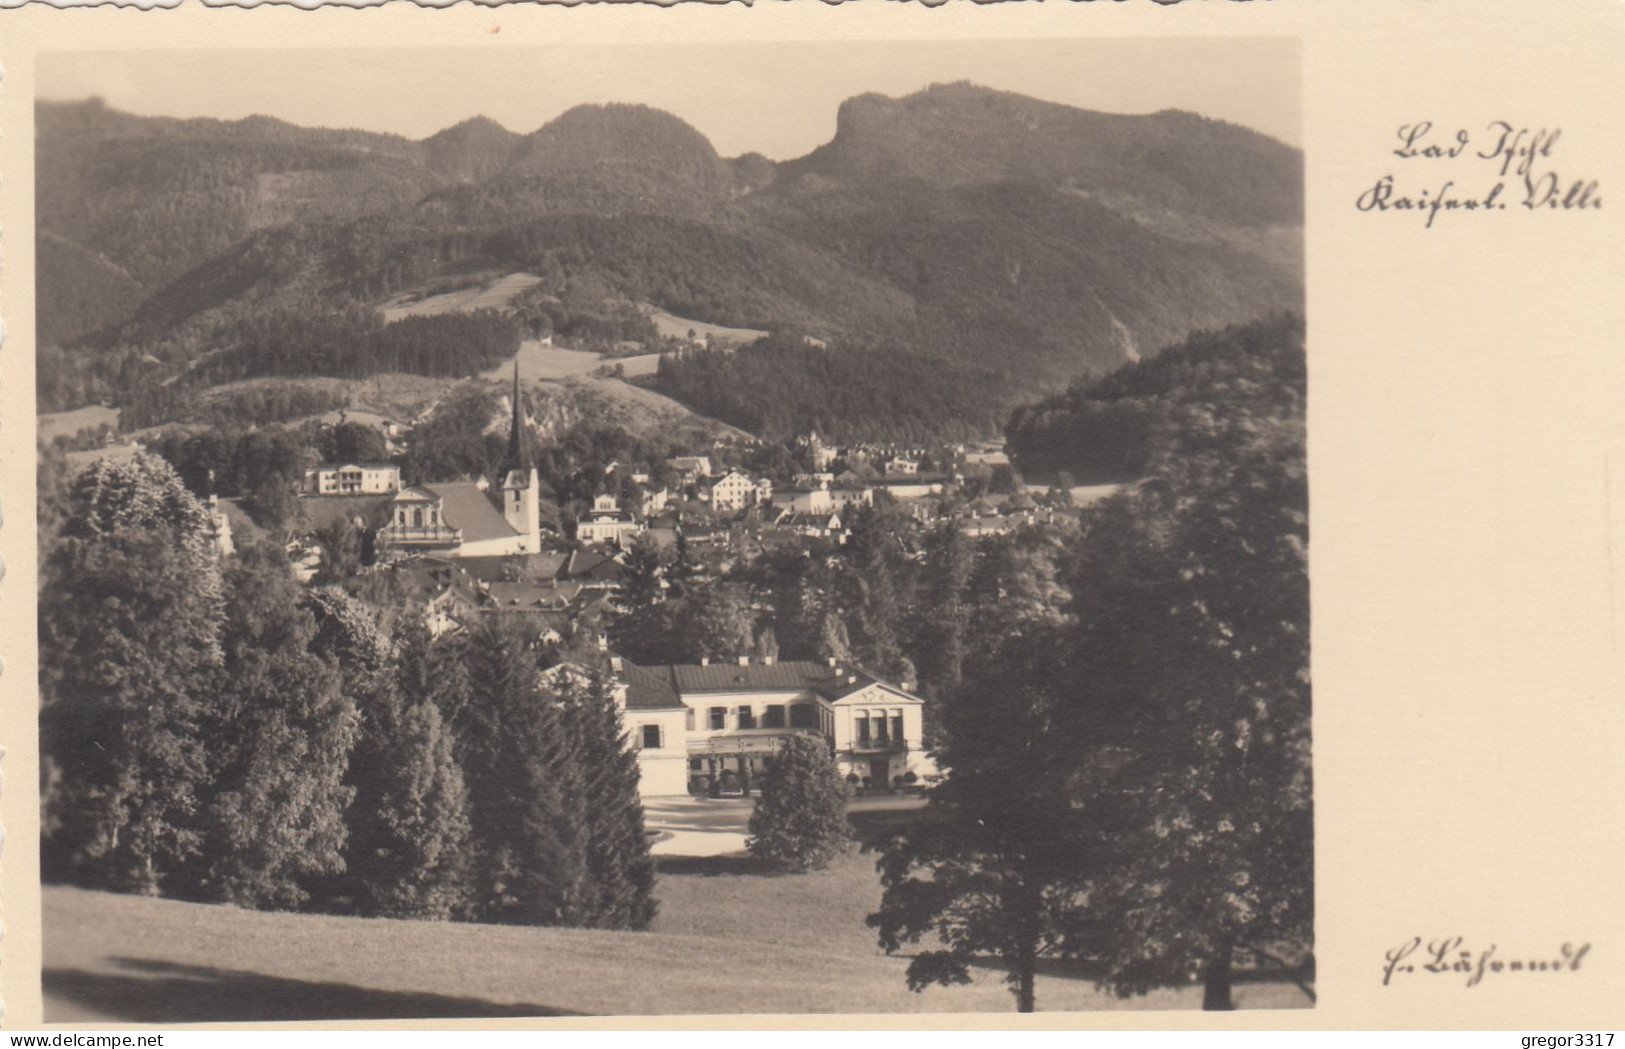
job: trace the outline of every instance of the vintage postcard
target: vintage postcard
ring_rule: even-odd
[[[0,12],[0,271],[4,714],[3,1001],[9,1028],[310,1022],[406,1026],[999,1026],[1021,1012],[1067,1027],[1274,1027],[1606,1028],[1625,973],[1620,747],[1625,746],[1625,383],[1618,4],[1382,4],[593,6],[18,10]]]

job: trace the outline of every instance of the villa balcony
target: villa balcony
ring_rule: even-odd
[[[877,755],[901,753],[911,749],[907,740],[899,738],[871,738],[853,741],[849,749],[852,754],[859,755]]]

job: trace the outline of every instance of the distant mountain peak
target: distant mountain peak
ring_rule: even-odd
[[[1014,181],[1046,186],[1105,203],[1142,218],[1178,214],[1226,225],[1293,225],[1301,223],[1301,153],[1256,131],[1184,111],[1168,110],[1153,114],[1122,114],[1093,111],[961,81],[934,84],[899,99],[871,92],[849,98],[838,107],[836,135],[822,147],[784,166],[780,182],[789,187],[808,175],[812,187],[905,179],[945,189]]]
[[[594,103],[574,106],[526,137],[515,163],[516,172],[550,175],[617,172],[633,178],[667,180],[675,186],[701,187],[714,190],[731,186],[731,171],[704,135],[684,120],[666,111],[635,103]]]
[[[484,180],[504,170],[511,163],[525,138],[490,118],[479,115],[464,120],[433,135],[423,142],[429,167],[446,177],[465,182]]]

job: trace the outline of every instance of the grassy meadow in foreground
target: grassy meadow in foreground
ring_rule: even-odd
[[[51,1022],[104,1021],[171,1023],[195,1021],[524,1016],[637,1013],[742,1013],[952,1011],[1010,1012],[1015,1004],[996,970],[979,971],[973,986],[908,992],[904,981],[905,957],[885,957],[862,920],[880,899],[872,856],[853,853],[821,872],[796,877],[761,873],[741,857],[663,860],[658,892],[662,909],[650,933],[402,921],[268,913],[47,886],[44,893],[46,1019]],[[1196,1009],[1202,1004],[1200,987],[1167,990],[1125,1001],[1098,992],[1090,980],[1057,967],[1038,979],[1037,1004],[1044,1011],[1134,1008]],[[1239,985],[1236,1002],[1241,1008],[1302,1007],[1308,1000],[1289,984]]]

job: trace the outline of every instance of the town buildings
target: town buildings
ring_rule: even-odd
[[[806,733],[827,742],[842,774],[868,785],[892,787],[911,771],[921,776],[933,770],[922,743],[923,701],[908,689],[838,662],[778,661],[771,658],[741,657],[735,662],[640,666],[615,657],[616,693],[632,745],[638,750],[641,794],[653,797],[707,792],[713,785],[737,785],[747,791],[789,735]]]
[[[696,484],[702,479],[713,475],[709,456],[677,456],[667,461],[677,475],[679,486],[688,487]]]
[[[826,485],[781,487],[772,494],[772,504],[776,509],[798,513],[818,514],[832,512],[836,507],[830,488]]]

